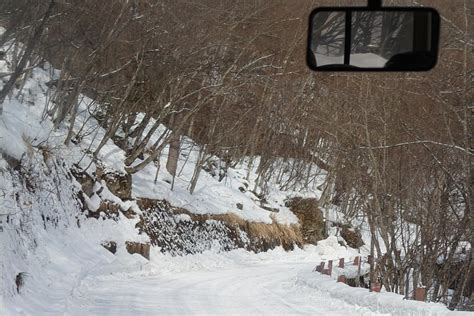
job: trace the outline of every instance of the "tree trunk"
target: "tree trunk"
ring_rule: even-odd
[[[178,134],[174,131],[173,130],[170,136],[169,148],[168,157],[167,161],[166,166],[167,171],[173,176],[173,179],[176,175],[177,166],[179,155],[180,139],[179,134]]]
[[[71,94],[69,97],[68,102],[66,105],[66,110],[67,112],[71,112],[71,117],[70,119],[68,133],[66,139],[64,143],[65,145],[69,145],[73,135],[74,125],[75,123],[80,102],[79,101],[79,96],[82,92],[82,91],[85,86],[86,82],[85,78],[79,86],[75,88],[75,91],[71,92]]]
[[[202,167],[201,165],[205,157],[206,145],[203,145],[200,150],[198,156],[198,158],[196,162],[195,168],[190,184],[190,194],[193,194],[201,171]]]
[[[150,118],[144,117],[145,124],[142,124],[138,127],[140,130],[135,140],[133,148],[129,153],[124,163],[128,166],[130,165],[144,152],[149,141],[154,134],[154,133],[158,128],[160,124],[158,119],[142,140],[141,138],[144,131],[149,122]]]
[[[151,154],[141,162],[137,165],[132,167],[125,167],[126,171],[131,174],[135,173],[141,170],[146,167],[149,163],[158,157],[165,146],[169,141],[169,137],[167,134],[167,130],[154,145],[153,147],[155,148]],[[159,144],[160,140],[161,141],[162,137],[165,137],[163,141]]]

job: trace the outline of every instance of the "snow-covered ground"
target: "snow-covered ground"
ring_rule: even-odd
[[[402,296],[389,293],[371,294],[365,289],[357,289],[336,283],[334,279],[311,271],[321,259],[345,257],[349,259],[356,255],[355,251],[349,251],[332,238],[319,244],[290,252],[286,252],[280,248],[264,253],[256,254],[242,250],[220,253],[209,251],[202,254],[177,257],[162,254],[155,250],[150,262],[137,255],[130,255],[120,251],[115,257],[100,247],[95,247],[85,239],[72,239],[66,234],[68,242],[56,241],[41,249],[49,252],[50,257],[49,268],[41,277],[41,284],[27,283],[20,295],[7,305],[7,315],[254,315],[258,314],[273,315],[419,315],[438,315],[453,314],[440,304],[429,304],[403,300]]]

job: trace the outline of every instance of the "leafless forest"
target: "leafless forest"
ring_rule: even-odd
[[[181,136],[189,136],[201,145],[200,162],[190,185],[191,193],[199,177],[199,172],[211,155],[218,155],[230,165],[239,163],[246,157],[258,157],[259,185],[264,192],[267,179],[286,173],[292,175],[279,184],[287,188],[308,183],[317,171],[310,165],[315,164],[329,172],[320,205],[334,204],[340,207],[347,221],[362,216],[371,228],[376,257],[381,258],[374,272],[388,291],[404,293],[406,271],[413,271],[412,282],[426,286],[428,300],[445,302],[448,289],[455,289],[450,308],[465,304],[461,297],[472,297],[474,270],[469,243],[472,239],[473,177],[473,141],[474,0],[427,0],[385,1],[384,5],[420,5],[436,7],[442,16],[440,56],[437,67],[429,73],[323,73],[312,73],[306,67],[305,61],[308,15],[313,7],[339,4],[343,1],[275,1],[249,0],[231,1],[209,0],[199,1],[103,0],[3,0],[0,4],[0,24],[7,29],[0,43],[14,38],[16,70],[0,93],[0,105],[14,86],[21,86],[33,67],[40,67],[46,60],[61,71],[61,79],[50,83],[55,89],[44,115],[53,117],[56,126],[71,126],[64,144],[82,141],[72,128],[80,95],[86,95],[96,102],[89,110],[107,130],[102,145],[111,138],[127,151],[128,172],[132,174],[155,162],[164,147],[158,143],[141,161],[147,139],[152,135],[143,130],[151,117],[170,128],[162,136],[171,147],[166,168],[174,175]],[[347,1],[343,4],[365,5],[365,1]],[[142,121],[136,122],[138,112],[147,113]],[[284,161],[296,159],[290,171]],[[100,146],[91,155],[98,156]]]

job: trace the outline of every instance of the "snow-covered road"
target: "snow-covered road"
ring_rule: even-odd
[[[337,299],[333,299],[314,289],[296,284],[298,271],[312,269],[309,263],[280,263],[272,264],[265,263],[246,265],[240,267],[226,268],[203,272],[187,272],[170,275],[128,277],[111,275],[85,279],[82,283],[75,296],[69,303],[68,313],[72,315],[215,315],[253,315],[257,314],[278,315],[304,314],[309,315],[335,315],[374,314],[371,310],[349,304]]]

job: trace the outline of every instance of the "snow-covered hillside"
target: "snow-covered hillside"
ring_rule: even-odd
[[[397,313],[399,308],[416,313],[421,311],[443,313],[447,311],[443,305],[403,302],[401,296],[381,293],[378,301],[372,297],[365,303],[360,291],[353,295],[347,289],[343,297],[328,285],[336,282],[311,271],[322,260],[345,258],[351,261],[359,252],[341,245],[334,235],[316,245],[307,245],[287,253],[281,246],[284,234],[291,242],[298,238],[289,235],[299,228],[298,218],[285,205],[286,198],[298,196],[319,198],[320,192],[317,187],[324,179],[325,172],[320,170],[310,185],[311,191],[284,191],[275,183],[270,182],[265,202],[255,192],[256,167],[249,171],[246,161],[233,167],[226,166],[225,177],[218,179],[223,161],[213,156],[210,169],[203,173],[193,194],[189,193],[188,187],[199,152],[199,145],[189,139],[183,138],[177,176],[171,191],[171,175],[162,167],[157,175],[158,164],[151,164],[131,177],[130,198],[120,198],[112,187],[116,184],[99,175],[124,176],[126,153],[110,139],[94,160],[92,154],[105,131],[90,112],[92,100],[82,95],[74,130],[74,142],[64,145],[68,125],[55,127],[47,111],[55,90],[47,83],[58,78],[59,72],[45,64],[27,73],[25,84],[17,87],[6,100],[0,120],[0,224],[1,292],[0,313],[11,315],[69,315],[232,314],[278,313],[331,314]],[[280,243],[265,246],[274,250],[257,253],[240,248],[255,249],[247,245],[259,239],[243,228],[254,226],[263,231],[270,231]],[[126,245],[131,242],[150,245],[150,261],[138,254],[130,254]],[[0,61],[0,74],[8,74],[11,70],[9,49],[5,46],[6,58]],[[154,144],[165,127],[161,126],[148,143]],[[224,218],[234,219],[238,224],[232,232]],[[168,152],[165,146],[159,165],[165,165]],[[109,251],[102,245],[115,243],[116,249]],[[8,76],[0,77],[0,90]],[[151,119],[147,129],[155,123]],[[137,125],[143,116],[138,115]]]
[[[13,95],[20,94],[5,104],[2,122],[0,127],[2,152],[16,159],[21,159],[23,155],[32,153],[32,147],[48,150],[53,154],[61,157],[70,165],[76,164],[87,173],[93,175],[99,166],[105,172],[124,173],[125,152],[110,139],[98,154],[99,162],[93,162],[89,153],[93,152],[105,131],[94,118],[90,116],[88,110],[92,100],[83,95],[79,109],[80,114],[76,122],[77,137],[81,140],[77,146],[73,144],[67,146],[63,144],[67,131],[65,125],[55,131],[46,113],[49,95],[53,93],[45,84],[58,76],[45,64],[44,69],[34,68],[31,78],[21,91],[14,91]],[[248,182],[245,178],[249,168],[245,162],[234,168],[229,167],[225,178],[221,181],[210,173],[205,172],[199,180],[195,191],[191,196],[188,187],[200,147],[189,139],[183,138],[178,168],[179,174],[175,181],[173,190],[170,190],[171,177],[164,168],[161,169],[155,182],[157,167],[152,164],[132,176],[132,197],[137,198],[166,199],[176,207],[183,207],[196,214],[217,214],[232,213],[246,220],[268,223],[272,222],[272,214],[279,223],[288,224],[297,223],[297,218],[284,206],[284,200],[292,195],[318,196],[317,186],[322,181],[324,174],[314,180],[314,192],[281,192],[276,185],[271,187],[267,199],[267,208],[277,208],[279,212],[273,213],[261,207],[261,202],[250,189],[243,193],[241,188],[253,188],[256,175],[252,169]],[[156,141],[165,127],[161,126],[150,140],[150,145]],[[168,153],[166,146],[161,156],[161,165],[165,165]],[[4,62],[0,73],[5,73],[9,71]],[[215,161],[219,169],[220,160],[215,156]],[[155,123],[152,118],[147,127],[149,128]],[[254,169],[258,163],[253,163]],[[241,210],[237,204],[242,204]]]

